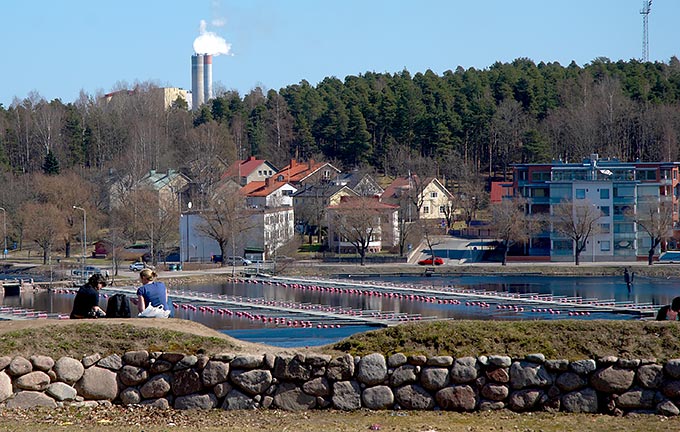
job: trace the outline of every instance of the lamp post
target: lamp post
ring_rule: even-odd
[[[186,262],[189,262],[189,211],[190,211],[192,207],[192,203],[190,200],[187,204],[188,209],[186,213],[186,241],[185,246],[186,244]],[[180,250],[180,254],[181,256],[181,252]]]
[[[1,209],[3,213],[3,236],[4,242],[3,255],[3,259],[6,259],[7,255],[7,247],[6,218],[6,211],[5,209],[0,207],[0,211]]]
[[[85,270],[86,248],[87,243],[86,232],[86,211],[84,208],[73,205],[73,209],[81,210],[83,213],[83,226],[82,247],[82,251],[81,274],[81,278],[85,279]]]

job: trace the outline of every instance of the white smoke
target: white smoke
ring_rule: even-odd
[[[212,32],[206,30],[207,25],[205,20],[201,20],[200,25],[200,35],[193,41],[193,47],[196,54],[207,54],[215,56],[222,54],[229,55],[231,48],[231,44],[226,42],[223,38]]]

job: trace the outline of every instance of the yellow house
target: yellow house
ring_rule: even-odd
[[[432,220],[445,218],[447,206],[451,206],[452,195],[437,178],[419,178],[416,174],[409,177],[400,177],[395,179],[385,190],[382,196],[382,201],[388,203],[406,207],[406,211],[401,211],[402,217],[407,217],[411,211],[413,219],[425,219]]]

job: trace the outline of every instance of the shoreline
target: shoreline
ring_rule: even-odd
[[[571,276],[623,276],[623,272],[626,267],[637,276],[668,279],[680,277],[680,265],[668,264],[648,266],[646,262],[622,263],[582,263],[578,267],[572,263],[539,263],[513,262],[503,267],[500,263],[491,263],[460,265],[447,264],[435,267],[406,264],[368,264],[364,266],[356,264],[345,265],[306,261],[301,261],[281,269],[277,276],[288,277],[368,278],[395,277],[454,277],[464,275],[484,275]],[[158,278],[170,286],[186,283],[206,283],[230,277],[250,277],[244,274],[244,268],[218,267],[207,267],[178,271],[158,270]],[[48,267],[39,265],[32,266],[20,265],[15,267],[10,264],[3,273],[18,279],[23,275],[27,280],[32,275],[47,279],[50,273]],[[114,284],[137,284],[138,273],[120,270],[118,275],[114,277]],[[52,286],[56,287],[77,286],[72,279],[63,279],[50,282],[45,281],[35,282],[36,287]]]

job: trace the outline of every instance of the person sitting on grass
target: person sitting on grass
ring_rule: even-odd
[[[142,285],[137,291],[137,299],[136,303],[138,308],[138,312],[142,313],[148,305],[155,307],[162,305],[164,310],[172,312],[171,308],[169,307],[168,294],[167,289],[164,283],[159,281],[156,281],[157,275],[153,270],[146,268],[140,271],[140,278]]]
[[[680,297],[675,297],[672,301],[670,305],[666,305],[660,308],[657,314],[656,319],[658,321],[670,320],[674,321],[679,320],[678,314],[680,311]]]
[[[73,309],[70,316],[71,319],[97,318],[106,316],[105,312],[99,307],[99,290],[107,285],[106,279],[100,274],[93,274],[88,280],[88,282],[79,289],[74,300]]]

